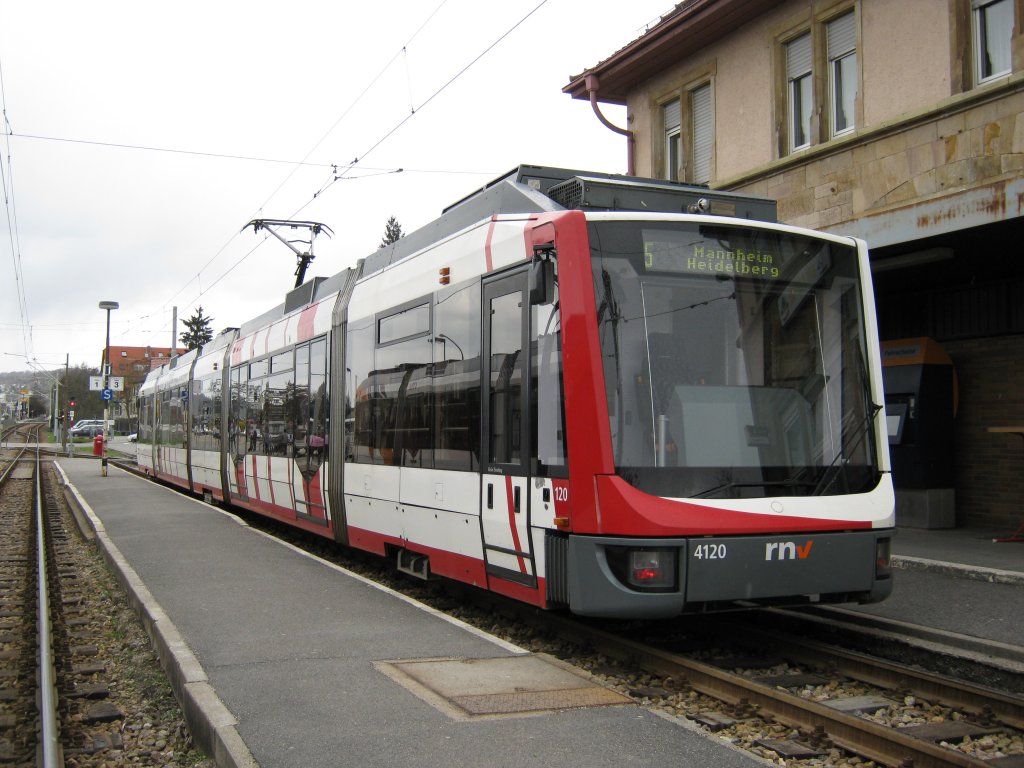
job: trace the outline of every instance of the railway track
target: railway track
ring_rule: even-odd
[[[139,627],[128,659],[141,670],[126,671],[124,656],[115,656],[119,636],[130,632],[110,608],[109,579],[104,581],[102,564],[74,532],[50,463],[39,452],[23,450],[0,481],[0,766],[55,768],[59,766],[166,765],[179,763],[161,752],[161,743],[190,744],[188,732],[159,737],[149,723],[160,721],[148,707],[149,700],[165,708],[168,697],[151,677],[144,680],[146,688],[138,693],[127,689],[135,676],[150,675],[151,655],[141,652],[146,645]]]
[[[1024,699],[1016,692],[1005,692],[973,683],[969,679],[929,671],[826,643],[757,626],[750,613],[691,618],[678,622],[601,623],[533,610],[516,603],[452,585],[460,596],[437,595],[429,587],[361,565],[366,559],[342,557],[331,547],[271,523],[269,530],[325,558],[380,579],[442,610],[454,610],[458,617],[525,647],[552,654],[589,671],[650,708],[686,718],[723,737],[787,765],[834,765],[838,751],[841,764],[872,764],[905,768],[1018,768],[1024,765]],[[244,515],[253,526],[265,527],[261,517]]]
[[[1006,692],[976,684],[962,677],[933,672],[801,636],[802,632],[784,633],[743,618],[764,613],[697,617],[678,622],[590,622],[536,610],[452,584],[445,593],[367,563],[366,557],[342,553],[329,544],[258,516],[240,513],[249,523],[334,562],[374,578],[524,647],[558,656],[603,678],[608,684],[630,694],[640,705],[690,719],[738,744],[786,765],[870,764],[908,768],[1012,768],[1024,766],[1024,700],[1017,689]],[[1021,649],[1004,648],[1010,665],[1021,662]],[[815,620],[825,623],[837,620],[826,613]],[[930,653],[925,642],[919,653]]]
[[[3,647],[0,698],[0,761],[21,765],[63,766],[63,756],[59,743],[50,615],[50,587],[44,541],[46,537],[45,500],[41,485],[40,457],[37,450],[32,456],[22,447],[0,477],[0,582],[3,586],[2,615],[0,622],[0,643]]]
[[[753,743],[788,760],[827,755],[832,746],[887,766],[974,766],[1024,765],[1024,754],[1007,759],[985,759],[961,750],[997,733],[1019,738],[1024,721],[1024,701],[1015,696],[831,646],[762,631],[755,633],[741,620],[721,623],[710,637],[688,638],[677,643],[696,647],[673,651],[662,639],[642,642],[563,617],[553,617],[558,636],[587,646],[602,655],[652,676],[652,682],[629,692],[656,705],[664,701],[687,701],[689,691],[701,694],[689,705],[674,710],[716,732],[742,721],[765,720],[765,733],[779,733],[770,724],[785,726],[786,738],[755,738]],[[733,643],[737,631],[743,631],[744,647],[754,642],[760,648],[756,654],[745,653]],[[906,715],[917,709],[919,716]]]

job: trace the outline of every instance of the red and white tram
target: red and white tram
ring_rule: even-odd
[[[456,579],[536,605],[598,616],[657,617],[746,605],[879,601],[890,593],[889,546],[895,518],[868,253],[862,241],[776,224],[773,202],[653,180],[523,166],[446,210],[441,218],[330,278],[314,278],[288,294],[285,303],[151,374],[142,388],[138,465],[160,480],[282,520],[350,546],[389,556],[407,573]]]

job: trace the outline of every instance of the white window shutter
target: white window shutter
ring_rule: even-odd
[[[711,164],[714,141],[714,125],[710,83],[691,91],[692,136],[692,181],[699,183],[709,183],[711,178]]]

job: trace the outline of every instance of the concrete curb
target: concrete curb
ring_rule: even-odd
[[[960,578],[1018,586],[1024,586],[1024,573],[978,566],[971,566],[917,557],[905,556],[891,556],[891,566],[897,569],[932,572]]]
[[[64,494],[84,535],[95,543],[129,598],[130,603],[144,625],[196,742],[215,762],[218,768],[258,768],[258,764],[238,733],[236,720],[209,683],[204,669],[167,615],[137,574],[106,534],[102,523],[57,463],[64,486]]]

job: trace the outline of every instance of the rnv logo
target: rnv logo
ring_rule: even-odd
[[[765,552],[765,561],[778,560],[793,560],[798,559],[802,560],[806,559],[809,555],[813,546],[813,540],[808,540],[802,547],[793,542],[778,542],[766,543]]]

